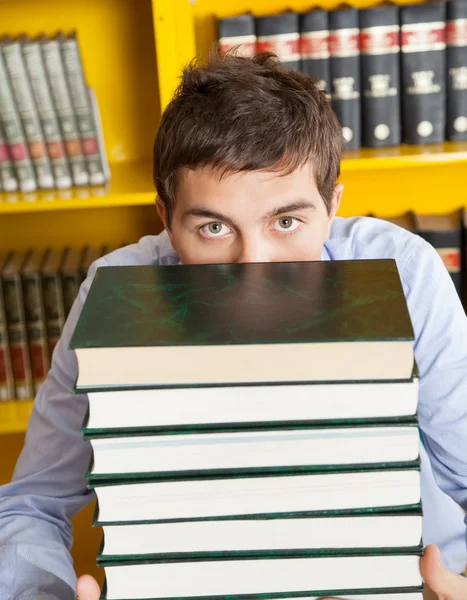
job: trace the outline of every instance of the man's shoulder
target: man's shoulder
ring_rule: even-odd
[[[160,233],[161,234],[144,236],[137,242],[117,249],[99,259],[98,266],[106,266],[155,265],[165,265],[176,264],[179,260],[178,256],[171,246],[169,238],[165,230]]]
[[[329,238],[325,245],[331,259],[337,260],[342,259],[375,259],[394,258],[399,263],[405,263],[414,253],[430,252],[428,244],[417,235],[390,222],[371,217],[356,217],[348,218],[336,217],[332,226]]]

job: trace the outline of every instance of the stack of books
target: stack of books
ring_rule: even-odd
[[[112,267],[98,268],[71,341],[80,366],[76,392],[89,394],[89,409],[83,430],[94,451],[87,480],[98,496],[95,524],[103,526],[104,538],[97,561],[107,572],[103,597],[109,600],[188,598],[277,598],[333,596],[368,599],[422,600],[422,582],[419,569],[422,523],[419,470],[419,438],[416,415],[418,381],[412,346],[413,332],[395,260]]]

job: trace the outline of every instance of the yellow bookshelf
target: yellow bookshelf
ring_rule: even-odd
[[[33,404],[33,400],[29,400],[25,401],[20,401],[0,402],[0,434],[10,434],[23,433],[26,431]]]

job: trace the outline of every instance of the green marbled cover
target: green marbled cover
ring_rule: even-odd
[[[194,345],[250,344],[347,341],[413,340],[413,331],[395,260],[372,260],[159,266],[131,266],[103,267],[98,269],[71,341],[71,348]]]

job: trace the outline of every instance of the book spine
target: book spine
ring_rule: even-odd
[[[35,394],[45,380],[49,367],[49,360],[48,347],[46,333],[44,309],[41,285],[40,273],[32,273],[23,276],[23,291],[25,311],[25,315],[28,337],[31,368]]]
[[[467,0],[455,0],[447,3],[447,131],[447,138],[452,141],[460,141],[467,140]]]
[[[0,104],[1,108],[0,115],[4,133],[8,146],[8,155],[12,158],[20,188],[24,192],[36,190],[36,182],[33,164],[30,158],[28,149],[20,117],[18,113],[5,66],[2,53],[0,51]]]
[[[399,37],[400,33],[398,7],[394,5],[390,5],[360,11],[360,35],[362,103],[362,145],[366,147],[381,147],[401,144],[400,96],[400,79],[399,56],[400,46]]]
[[[78,123],[79,132],[90,178],[90,185],[102,185],[106,181],[103,163],[99,146],[97,134],[97,128],[85,79],[84,71],[80,52],[77,40],[75,36],[66,37],[61,35],[59,39],[66,77]]]
[[[30,156],[33,163],[38,187],[42,189],[50,189],[54,187],[54,177],[37,110],[34,100],[24,62],[20,43],[16,41],[2,42],[2,50],[6,67],[10,80],[13,92],[21,119],[27,142]]]
[[[58,117],[56,113],[46,75],[39,42],[24,42],[22,48],[25,64],[29,77],[47,147],[48,152],[51,162],[56,188],[65,189],[72,187],[71,173],[61,132]]]
[[[358,13],[357,9],[351,7],[340,10],[334,10],[329,13],[330,32],[331,77],[331,91],[332,105],[341,124],[346,150],[355,150],[361,147],[360,57]]]
[[[5,310],[10,347],[13,375],[15,383],[15,395],[17,400],[25,400],[33,397],[33,384],[31,371],[24,308],[20,274],[9,276],[3,280]]]
[[[88,88],[88,92],[91,104],[96,130],[97,141],[100,154],[105,184],[109,181],[111,176],[110,169],[106,152],[100,113],[96,95],[92,88]],[[93,190],[97,193],[98,189],[103,189],[105,194],[105,187],[103,188],[94,187]]]
[[[60,338],[65,322],[65,313],[60,276],[58,272],[43,274],[42,281],[44,308],[46,323],[48,350],[49,357],[52,357],[53,352],[56,345]]]
[[[8,147],[3,133],[1,121],[0,123],[0,187],[6,192],[13,192],[18,190],[18,182],[8,151]]]
[[[457,291],[461,298],[462,293],[461,261],[461,230],[457,231],[417,231],[418,234],[435,248],[451,276]]]
[[[15,389],[12,369],[8,336],[7,327],[6,315],[3,300],[3,294],[1,280],[0,281],[0,402],[3,401],[13,400],[15,397]]]
[[[238,49],[238,55],[250,56],[256,53],[257,39],[256,39],[254,18],[252,14],[247,14],[236,17],[225,18],[218,21],[219,41],[219,48],[221,53],[224,54],[230,50],[234,49]]]
[[[318,9],[300,15],[300,44],[301,66],[302,71],[317,78],[319,82],[318,84],[320,89],[329,93],[331,89],[330,53],[329,44],[329,20],[327,11]]]
[[[45,68],[52,96],[57,113],[72,173],[73,183],[78,186],[89,184],[89,176],[80,138],[78,125],[66,79],[58,41],[54,39],[41,39],[41,49]]]
[[[79,287],[81,283],[79,267],[75,270],[70,270],[66,272],[62,273],[61,279],[62,285],[62,290],[64,306],[65,316],[67,317],[79,292]]]
[[[257,48],[258,52],[271,52],[277,55],[282,62],[291,69],[299,70],[301,65],[300,54],[300,38],[298,13],[290,11],[281,14],[256,18],[257,44]]]
[[[444,139],[446,119],[446,86],[445,79],[446,73],[445,6],[444,2],[432,2],[424,4],[401,6],[401,61],[402,97],[403,141],[408,144],[441,143]]]

